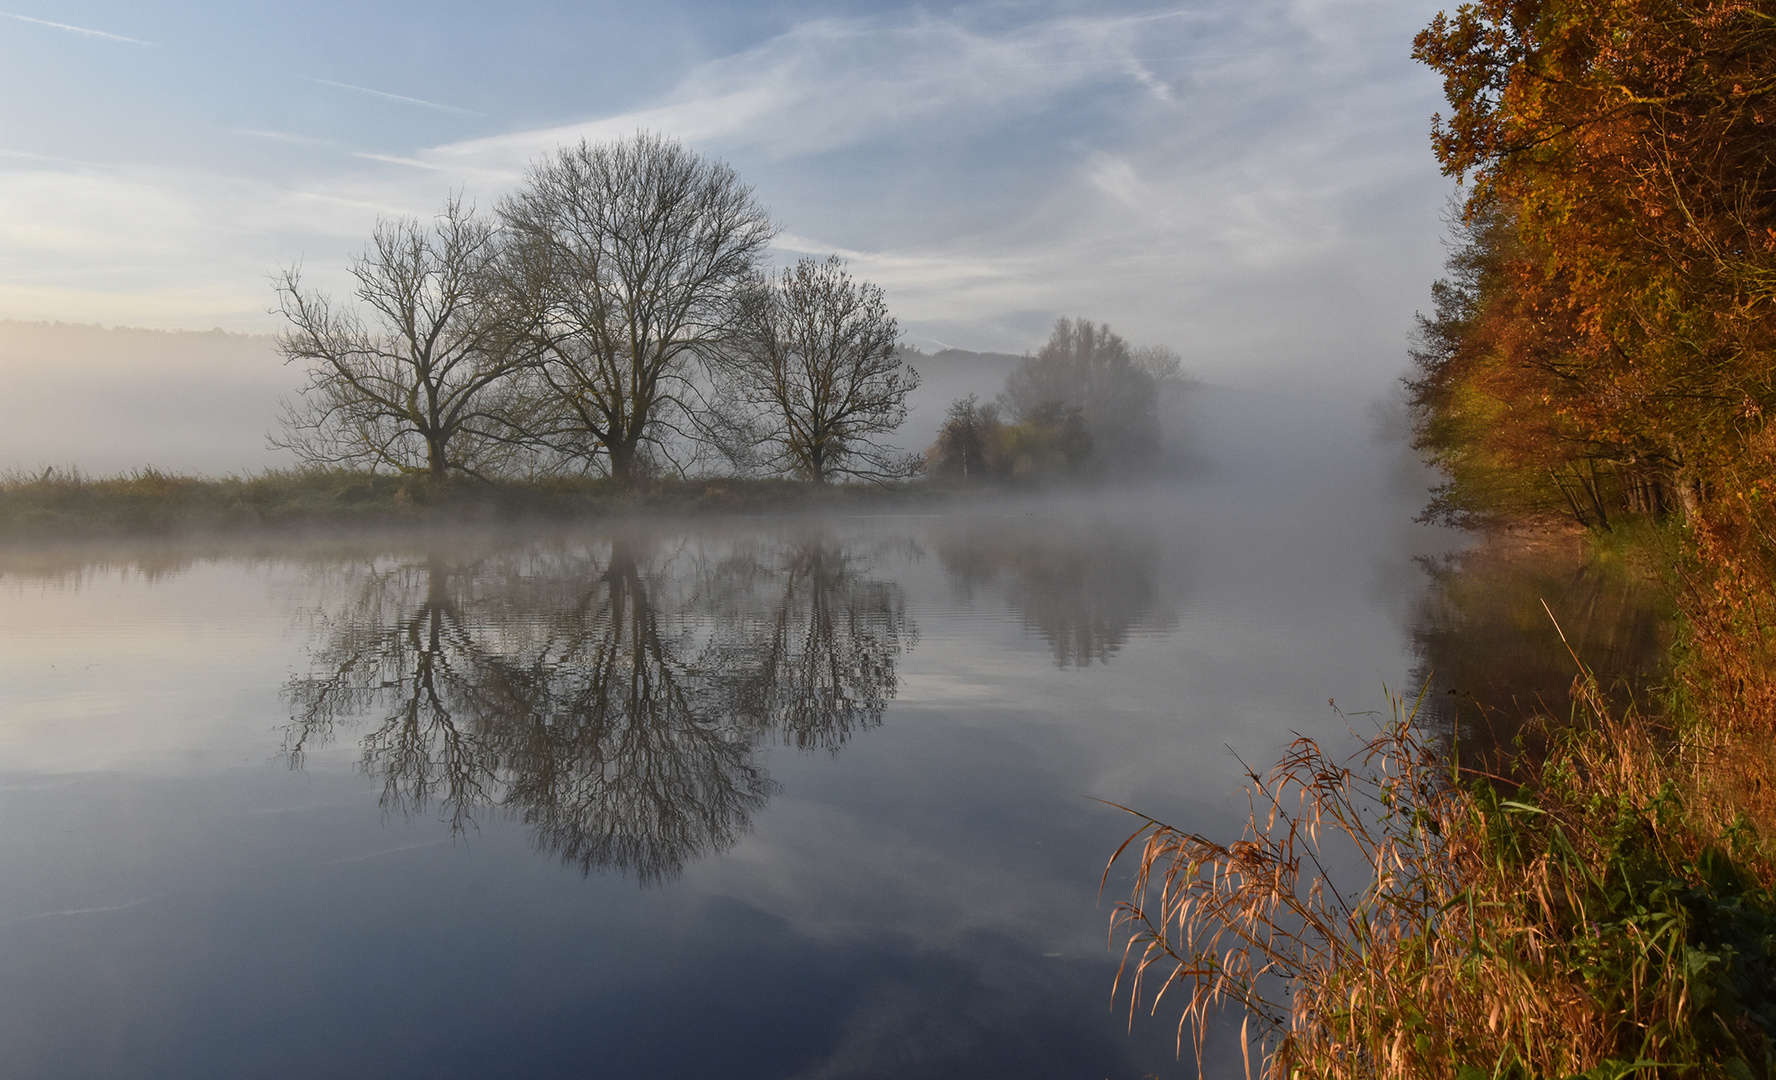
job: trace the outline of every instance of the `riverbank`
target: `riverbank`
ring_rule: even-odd
[[[1131,843],[1139,878],[1114,918],[1130,949],[1124,971],[1138,1000],[1170,978],[1198,1038],[1206,1037],[1222,1001],[1244,1006],[1253,1019],[1248,1032],[1262,1076],[1475,1079],[1483,1077],[1770,1077],[1776,1073],[1776,753],[1771,750],[1770,558],[1752,530],[1665,523],[1581,537],[1590,565],[1659,577],[1676,603],[1677,631],[1667,639],[1668,673],[1651,697],[1612,695],[1587,662],[1584,644],[1561,635],[1573,684],[1569,714],[1548,711],[1506,757],[1469,753],[1422,697],[1404,697],[1372,733],[1352,757],[1303,738],[1270,770],[1248,776],[1253,812],[1242,837],[1215,839],[1150,821]],[[1500,583],[1546,588],[1512,558],[1569,538],[1528,536],[1480,545],[1479,599],[1454,611],[1466,623],[1499,603]],[[1333,870],[1355,848],[1367,873]],[[1520,636],[1537,615],[1516,604]],[[1602,622],[1622,626],[1622,611],[1600,607]]]
[[[930,484],[818,486],[797,481],[729,478],[692,480],[657,479],[629,487],[604,478],[558,478],[490,483],[462,477],[439,482],[427,478],[347,471],[269,471],[251,476],[215,478],[169,475],[148,468],[126,476],[96,478],[55,470],[0,479],[0,540],[74,540],[212,533],[296,532],[359,528],[487,526],[603,519],[638,514],[731,514],[904,506],[922,499],[945,498],[950,489]]]

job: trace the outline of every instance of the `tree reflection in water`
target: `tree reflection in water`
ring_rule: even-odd
[[[1119,528],[1051,527],[1036,533],[1026,528],[1008,529],[983,521],[947,534],[936,548],[953,586],[965,597],[981,587],[997,583],[1025,625],[1047,640],[1057,666],[1082,668],[1107,662],[1136,629],[1163,631],[1177,626],[1177,611],[1162,581],[1158,543],[1126,523]]]
[[[1528,540],[1501,535],[1457,555],[1420,560],[1431,580],[1410,629],[1419,664],[1413,682],[1428,689],[1420,715],[1434,730],[1459,745],[1464,760],[1499,766],[1501,754],[1521,739],[1531,753],[1539,753],[1541,734],[1529,721],[1540,716],[1562,723],[1571,716],[1576,654],[1616,707],[1654,708],[1650,693],[1665,675],[1675,616],[1667,595],[1627,566],[1586,558],[1577,538]]]
[[[755,563],[774,567],[776,605],[761,614],[734,604],[720,648],[730,660],[724,665],[736,675],[728,685],[732,710],[797,749],[825,749],[834,753],[856,732],[878,725],[897,688],[894,659],[916,641],[916,630],[907,621],[899,586],[861,574],[857,558],[840,546],[820,539],[797,544]]]
[[[361,737],[363,771],[381,778],[383,810],[410,815],[438,807],[455,832],[472,827],[476,811],[495,808],[528,824],[537,846],[584,870],[617,867],[649,882],[677,874],[688,861],[732,847],[774,790],[758,756],[766,740],[836,751],[854,731],[878,724],[895,691],[895,661],[914,639],[897,585],[869,577],[867,565],[827,538],[816,537],[713,559],[692,543],[665,550],[630,538],[590,551],[533,550],[465,560],[436,552],[420,562],[368,569],[343,609],[319,619],[310,672],[285,687],[293,713],[286,737],[287,758],[298,768],[308,750],[331,742],[342,723],[375,716],[377,725]]]

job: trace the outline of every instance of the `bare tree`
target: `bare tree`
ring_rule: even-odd
[[[612,476],[628,481],[644,470],[649,452],[661,452],[691,414],[691,380],[696,358],[729,332],[737,290],[751,275],[776,229],[731,167],[699,156],[676,142],[642,132],[626,140],[565,148],[532,166],[526,185],[500,205],[499,212],[513,238],[501,274],[510,294],[527,309],[537,374],[554,404],[554,417],[536,427],[537,436],[560,452],[602,459]]]
[[[275,280],[280,310],[290,325],[277,342],[284,359],[308,366],[311,381],[297,401],[285,403],[284,434],[271,442],[293,450],[308,464],[384,467],[441,478],[453,470],[478,474],[512,449],[510,418],[497,399],[501,382],[518,363],[509,328],[489,300],[486,271],[495,251],[494,227],[452,197],[428,229],[415,219],[378,220],[370,246],[352,262],[356,298],[369,315],[302,287],[299,267],[286,268]]]
[[[898,329],[879,286],[854,280],[836,255],[823,261],[808,257],[770,278],[758,280],[748,294],[726,371],[732,382],[730,400],[755,410],[751,445],[763,450],[761,464],[773,471],[793,473],[821,484],[841,475],[879,481],[912,475],[921,459],[878,441],[905,421],[907,394],[918,385],[918,373],[906,365],[896,345]]]

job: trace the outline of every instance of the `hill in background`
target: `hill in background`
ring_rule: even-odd
[[[985,403],[994,401],[1004,389],[1006,378],[1026,356],[995,352],[976,352],[958,349],[946,349],[931,353],[906,351],[906,362],[920,374],[920,385],[909,398],[910,416],[892,440],[906,449],[920,453],[934,443],[951,402],[973,394]]]
[[[158,330],[0,320],[0,470],[40,471],[47,466],[74,466],[100,476],[149,465],[167,472],[217,474],[254,471],[270,464],[290,464],[288,453],[267,448],[266,435],[278,427],[279,399],[300,389],[303,373],[282,364],[270,335]]]

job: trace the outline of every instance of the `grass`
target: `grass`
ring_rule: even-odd
[[[1747,1078],[1776,1076],[1776,860],[1744,809],[1748,793],[1776,790],[1769,741],[1693,723],[1681,733],[1630,715],[1612,716],[1594,681],[1582,672],[1577,689],[1580,717],[1542,760],[1523,761],[1509,778],[1466,773],[1419,734],[1407,702],[1350,759],[1336,760],[1312,739],[1300,739],[1269,773],[1247,772],[1250,817],[1243,837],[1225,844],[1147,819],[1111,861],[1135,852],[1136,878],[1130,897],[1116,906],[1112,930],[1127,939],[1119,985],[1131,1006],[1180,1009],[1180,1045],[1188,1033],[1198,1051],[1222,1007],[1244,1009],[1247,1076],[1346,1078]],[[1336,871],[1341,856],[1361,869],[1349,878]]]
[[[216,531],[278,530],[359,525],[386,526],[523,522],[609,516],[641,512],[755,512],[823,506],[853,506],[906,497],[909,489],[834,485],[820,488],[792,481],[743,479],[659,480],[627,488],[602,478],[559,478],[492,484],[460,478],[437,483],[428,478],[346,471],[275,471],[216,479],[171,475],[149,468],[113,478],[92,478],[72,469],[0,476],[0,539],[58,539]]]
[[[1592,557],[1636,573],[1657,572],[1669,586],[1680,616],[1670,675],[1649,716],[1631,699],[1607,698],[1576,653],[1572,715],[1488,775],[1462,766],[1456,747],[1432,745],[1410,703],[1395,700],[1392,717],[1345,760],[1304,738],[1270,771],[1247,771],[1250,814],[1243,837],[1223,843],[1147,819],[1116,856],[1135,856],[1135,884],[1112,918],[1126,946],[1119,986],[1131,1007],[1178,1009],[1181,1035],[1200,1047],[1221,1009],[1244,1010],[1247,1072],[1271,1078],[1692,1078],[1776,1079],[1776,496],[1760,478],[1776,474],[1776,445],[1752,482],[1724,486],[1704,516],[1684,527],[1642,525],[1589,540]]]

